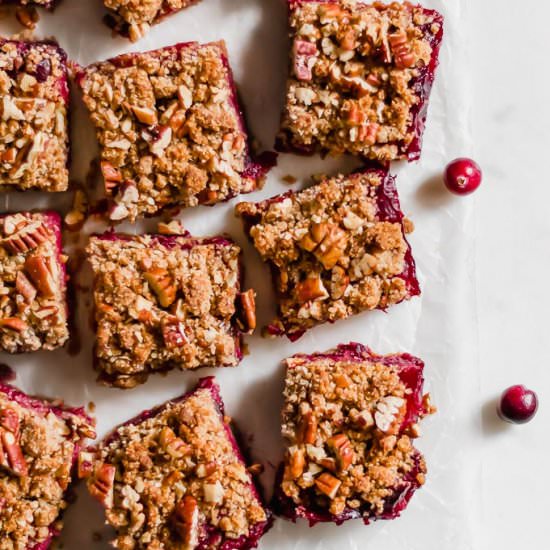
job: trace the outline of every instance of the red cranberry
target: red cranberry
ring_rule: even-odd
[[[498,408],[498,413],[501,418],[508,422],[520,424],[528,422],[534,417],[538,407],[538,399],[535,392],[526,388],[522,385],[514,385],[505,390],[502,394]]]
[[[458,195],[467,195],[475,191],[481,183],[482,177],[482,173],[478,164],[470,158],[457,158],[449,163],[445,169],[444,180],[445,184],[449,191]]]

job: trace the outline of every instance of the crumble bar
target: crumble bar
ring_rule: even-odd
[[[289,77],[278,145],[279,150],[309,154],[317,151],[332,154],[349,153],[384,161],[399,159],[415,160],[419,158],[429,96],[434,77],[443,30],[443,18],[438,12],[408,3],[368,4],[343,0],[339,2],[303,0],[288,0],[292,43]]]
[[[104,0],[104,4],[109,10],[109,14],[105,17],[105,21],[109,27],[119,34],[130,39],[132,41],[136,41],[146,34],[152,25],[156,24],[166,17],[184,9],[198,0]]]
[[[112,544],[121,550],[200,549],[247,549],[256,547],[259,539],[271,525],[270,513],[264,507],[227,420],[217,384],[210,377],[201,379],[196,389],[151,411],[146,412],[118,428],[96,449],[80,453],[81,477],[87,477],[89,492],[105,506],[107,522],[116,529],[116,537]]]
[[[65,261],[62,256],[61,239],[61,218],[56,212],[39,212],[37,213],[19,213],[0,216],[0,349],[10,353],[27,352],[39,350],[51,350],[61,346],[68,340]]]
[[[236,212],[243,218],[245,230],[264,261],[270,264],[278,303],[278,318],[267,328],[270,334],[286,334],[292,341],[298,338],[309,328],[325,322],[334,322],[365,310],[383,309],[420,293],[415,271],[415,264],[405,234],[394,178],[384,169],[373,168],[346,176],[342,175],[325,179],[320,183],[298,193],[292,191],[258,203],[241,202],[237,205]]]
[[[69,95],[66,53],[53,42],[26,42],[0,39],[0,190],[22,190],[35,189],[52,192],[65,191],[68,187],[68,168],[69,150],[68,117]]]
[[[284,461],[279,470],[274,499],[276,512],[290,519],[307,518],[312,525],[318,522],[334,522],[338,524],[349,519],[362,518],[366,524],[371,519],[394,519],[404,509],[415,491],[424,483],[426,468],[423,456],[413,445],[411,440],[419,435],[418,419],[436,410],[430,405],[428,395],[422,396],[424,362],[407,354],[380,356],[360,344],[351,343],[326,352],[310,355],[298,354],[286,360],[286,376],[282,417],[282,434],[288,445]]]
[[[253,191],[261,185],[272,160],[269,154],[256,162],[250,159],[244,122],[237,99],[224,41],[204,45],[185,43],[145,53],[123,55],[88,67],[79,73],[78,80],[101,146],[101,166],[105,184],[105,191],[111,205],[109,216],[112,221],[127,219],[134,221],[138,216],[153,215],[168,206],[194,206],[200,204],[212,204],[229,199],[238,194]]]
[[[95,438],[94,421],[86,415],[83,408],[68,408],[58,401],[49,401],[28,396],[9,384],[0,383],[0,550],[47,550],[62,528],[61,515],[67,506],[67,495],[77,456],[86,438]]]
[[[185,370],[208,366],[236,366],[242,358],[241,333],[251,333],[256,326],[254,295],[252,290],[241,292],[240,248],[230,240],[220,237],[197,239],[183,235],[177,236],[149,235],[135,236],[107,233],[92,237],[87,251],[94,273],[95,318],[97,326],[96,358],[101,382],[123,388],[129,388],[146,381],[150,373],[169,370],[175,367]]]

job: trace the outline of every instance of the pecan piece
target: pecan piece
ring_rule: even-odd
[[[107,509],[111,508],[113,505],[114,493],[114,482],[116,470],[115,466],[105,463],[97,464],[92,475],[88,481],[88,489],[91,495],[96,499]]]
[[[177,288],[172,277],[166,269],[155,267],[144,273],[144,277],[155,294],[161,306],[166,308],[170,306],[176,299]]]
[[[111,195],[116,187],[122,182],[122,174],[120,170],[115,167],[109,162],[105,161],[101,161],[100,166],[101,170],[104,180],[104,184],[107,195]]]
[[[335,454],[339,469],[341,470],[345,470],[353,463],[354,453],[350,441],[345,434],[338,434],[333,436],[326,441],[329,448]]]
[[[24,273],[23,271],[18,271],[16,278],[16,289],[18,293],[22,295],[25,300],[25,302],[29,304],[33,302],[35,298],[37,293],[36,289],[31,282]]]
[[[237,298],[237,323],[242,332],[249,334],[253,332],[256,326],[255,293],[253,289],[250,289],[245,292],[239,294]]]
[[[316,440],[317,436],[317,419],[312,415],[314,414],[310,411],[305,413],[300,420],[297,436],[298,443],[310,444],[314,444]]]
[[[388,41],[392,52],[394,56],[396,66],[401,69],[410,68],[415,64],[415,57],[410,48],[410,46],[407,41],[407,36],[406,32],[401,30],[388,35]]]
[[[320,276],[311,277],[311,276],[296,284],[295,290],[297,299],[299,303],[305,303],[311,301],[328,299],[329,294],[324,285]]]
[[[148,126],[152,126],[157,124],[157,114],[155,110],[151,108],[136,106],[133,105],[129,107],[138,120],[140,122]]]
[[[183,440],[176,436],[176,435],[172,429],[168,427],[165,427],[161,429],[159,436],[159,443],[161,447],[166,453],[175,458],[179,458],[186,455],[190,451],[190,447]]]
[[[331,500],[334,499],[342,483],[337,478],[326,472],[325,471],[315,479],[315,485],[319,491],[329,497]]]
[[[3,239],[1,243],[7,250],[13,254],[24,253],[36,248],[50,237],[50,231],[40,222],[33,222],[26,224],[20,228],[18,227],[16,232]]]
[[[36,25],[39,20],[39,16],[37,11],[35,7],[26,6],[24,7],[17,7],[15,12],[16,18],[21,25],[28,29],[35,29]]]
[[[28,467],[20,445],[15,434],[7,430],[2,430],[1,435],[1,465],[15,475],[21,477],[28,474]]]
[[[189,342],[185,329],[185,324],[175,317],[164,318],[162,325],[162,335],[165,343],[168,348],[179,348],[184,346]]]
[[[0,319],[0,328],[4,328],[18,332],[22,333],[28,328],[28,324],[20,318],[13,317],[6,318]]]
[[[175,506],[173,518],[173,525],[178,535],[183,542],[185,550],[192,550],[198,546],[199,538],[199,509],[197,501],[192,495],[186,495]]]
[[[395,396],[386,396],[379,400],[376,406],[376,410],[374,414],[374,418],[377,428],[381,431],[390,435],[397,433],[403,417],[406,411],[406,402],[403,398]]]
[[[339,266],[335,266],[332,271],[331,281],[330,286],[330,294],[332,299],[336,300],[340,299],[344,296],[347,289],[349,285],[350,279],[346,272],[343,268]]]
[[[350,421],[358,428],[362,430],[366,430],[374,425],[374,419],[370,411],[366,410],[359,411],[356,409],[351,409],[349,415]]]
[[[20,420],[18,414],[13,408],[7,406],[0,409],[0,426],[4,428],[8,431],[17,436],[19,433]]]
[[[312,81],[312,69],[315,63],[318,51],[316,45],[308,41],[295,39],[293,46],[294,72],[297,79],[303,81]]]
[[[55,295],[55,282],[50,271],[46,258],[39,255],[32,255],[27,258],[24,265],[25,270],[36,287],[39,293],[47,297],[51,297]]]
[[[287,467],[285,473],[285,477],[290,480],[294,480],[298,478],[303,474],[305,467],[306,463],[304,451],[302,449],[295,447],[291,447],[289,450],[289,454]]]
[[[77,475],[79,479],[89,478],[93,472],[93,468],[94,454],[86,451],[81,451],[78,456],[77,467]]]
[[[309,252],[312,252],[321,263],[325,269],[329,270],[335,266],[347,247],[348,239],[347,233],[337,225],[324,223],[314,223],[310,225],[309,231],[299,242],[300,247]]]

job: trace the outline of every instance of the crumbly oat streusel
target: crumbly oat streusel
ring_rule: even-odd
[[[243,217],[247,231],[263,260],[271,264],[278,297],[278,318],[272,326],[273,331],[297,335],[319,323],[336,321],[362,311],[388,307],[418,293],[410,250],[403,231],[401,212],[395,212],[389,219],[380,206],[380,200],[395,200],[385,194],[395,193],[392,179],[383,170],[369,170],[365,172],[330,178],[299,193],[292,192],[256,204],[244,202],[237,205],[236,212]]]
[[[95,437],[93,423],[80,412],[76,413],[52,407],[47,403],[30,398],[8,386],[1,385],[0,394],[0,550],[27,550],[48,541],[61,527],[60,515],[67,505],[65,494],[71,480],[71,470],[75,456],[85,437]]]
[[[68,100],[69,96],[66,65],[66,55],[56,44],[44,42],[25,42],[5,40],[0,43],[0,190],[17,190],[38,189],[44,191],[65,191],[68,186]]]
[[[123,236],[91,237],[87,252],[95,275],[94,292],[97,332],[96,355],[103,382],[123,387],[131,387],[146,380],[151,372],[173,368],[192,369],[204,366],[235,366],[240,360],[240,330],[247,332],[253,329],[255,324],[253,292],[240,293],[239,247],[226,239],[201,240],[180,236],[169,237],[145,235],[132,238]]]
[[[340,2],[319,2],[307,0],[289,0],[292,42],[290,75],[279,140],[282,149],[296,149],[306,152],[319,150],[333,154],[351,153],[374,159],[418,158],[425,113],[420,113],[429,94],[442,33],[442,18],[437,12],[409,4],[394,2],[388,5],[377,2],[371,5],[347,0]]]
[[[150,26],[157,23],[162,19],[167,16],[183,9],[197,1],[198,0],[104,0],[105,5],[111,12],[107,19],[108,24],[118,33],[129,38],[133,41],[136,41],[144,35],[149,30]]]
[[[59,216],[51,211],[42,213],[22,213],[0,216],[0,349],[11,353],[36,351],[40,349],[49,350],[62,346],[68,340],[65,270],[62,261],[59,237],[61,228]]]
[[[120,550],[156,550],[182,548],[193,550],[203,541],[201,548],[217,548],[229,539],[251,536],[253,527],[269,519],[254,488],[251,477],[239,456],[210,389],[200,387],[181,401],[171,402],[146,420],[119,427],[112,438],[102,445],[93,457],[86,457],[91,463],[88,485],[92,494],[102,502],[106,509],[107,521],[118,531],[114,544]],[[245,544],[234,544],[231,548],[250,548]],[[203,543],[206,537],[211,537],[211,544]]]
[[[288,443],[280,490],[297,505],[303,505],[312,510],[326,510],[335,517],[353,509],[360,515],[376,517],[387,511],[388,502],[409,478],[414,485],[422,485],[426,471],[424,461],[411,442],[411,437],[418,435],[417,425],[403,433],[403,424],[408,412],[407,398],[412,392],[399,377],[399,367],[385,362],[383,357],[364,358],[331,356],[330,352],[311,357],[297,356],[286,360],[285,404],[282,413],[282,434]]]
[[[182,44],[147,53],[127,54],[106,62],[91,65],[80,74],[79,80],[101,147],[102,169],[107,195],[113,200],[109,218],[114,221],[155,214],[164,207],[176,205],[191,206],[214,203],[228,199],[237,194],[254,190],[259,183],[255,178],[244,174],[249,162],[247,139],[233,89],[225,44],[218,42],[205,45],[194,43]]]

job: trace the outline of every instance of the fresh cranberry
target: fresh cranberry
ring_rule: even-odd
[[[467,195],[475,191],[481,183],[482,177],[482,173],[478,164],[470,158],[457,158],[449,163],[445,169],[444,180],[445,184],[449,191],[458,195]]]
[[[502,394],[498,408],[498,413],[501,418],[508,422],[520,424],[528,422],[534,417],[538,407],[538,399],[535,392],[526,388],[522,385],[514,385],[505,390]]]

